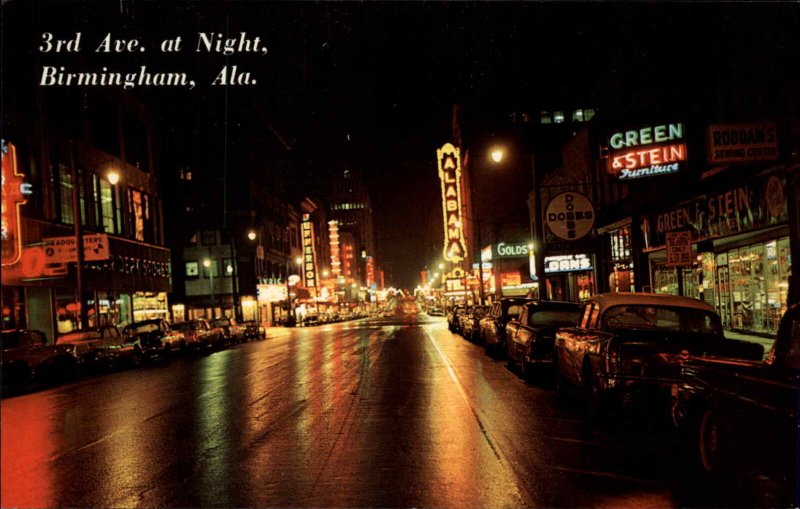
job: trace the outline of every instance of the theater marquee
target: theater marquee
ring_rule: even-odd
[[[439,176],[441,181],[443,218],[444,222],[444,243],[443,256],[446,261],[457,263],[464,259],[466,252],[463,227],[462,210],[461,182],[462,174],[459,149],[447,142],[441,149],[437,149],[437,159]]]

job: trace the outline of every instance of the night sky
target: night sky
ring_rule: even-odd
[[[269,48],[269,56],[234,55],[226,61],[251,70],[260,82],[255,86],[230,90],[229,118],[259,109],[293,146],[304,177],[318,187],[330,173],[348,165],[364,173],[371,189],[380,246],[379,259],[396,285],[413,286],[423,265],[432,260],[440,249],[438,182],[435,169],[435,148],[450,140],[450,116],[454,102],[486,112],[537,111],[566,103],[612,108],[624,105],[631,94],[647,95],[650,90],[690,95],[695,84],[720,76],[752,83],[798,76],[798,3],[748,4],[690,4],[418,3],[239,3],[179,2],[136,4],[135,22],[124,26],[100,26],[95,22],[98,10],[116,2],[43,3],[18,25],[24,34],[20,39],[4,40],[4,65],[16,58],[38,58],[57,63],[58,55],[37,55],[39,32],[48,30],[65,35],[77,31],[138,35],[153,51],[143,55],[108,57],[107,64],[122,67],[143,63],[153,67],[187,69],[200,76],[197,90],[133,91],[163,107],[159,112],[167,121],[180,122],[199,94],[219,94],[207,84],[226,59],[221,56],[185,52],[173,56],[156,52],[160,39],[181,34],[190,47],[198,30],[258,34]],[[34,87],[32,77],[20,77],[11,86]],[[74,55],[62,55],[62,61],[75,64]]]

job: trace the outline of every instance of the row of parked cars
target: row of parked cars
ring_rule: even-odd
[[[581,303],[543,301],[519,298],[504,298],[489,307],[455,307],[447,315],[449,329],[483,345],[487,354],[496,358],[505,356],[508,366],[525,377],[555,388],[561,395],[579,395],[590,417],[610,424],[634,418],[660,416],[678,431],[696,466],[709,475],[754,468],[770,470],[796,484],[800,396],[800,305],[788,308],[771,351],[765,356],[762,344],[726,338],[719,317],[712,306],[698,299],[651,294],[612,293],[597,295]]]
[[[265,328],[254,322],[237,323],[233,318],[218,318],[210,321],[199,319],[172,324],[162,319],[145,320],[128,324],[120,330],[115,325],[110,325],[76,330],[59,336],[55,343],[48,343],[46,336],[42,331],[19,329],[2,331],[2,371],[1,376],[4,392],[18,392],[32,384],[62,382],[74,379],[85,373],[104,371],[125,367],[136,367],[156,357],[167,357],[175,354],[193,352],[207,352],[248,340],[263,339],[267,336]]]

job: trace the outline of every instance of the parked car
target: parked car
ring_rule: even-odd
[[[183,333],[179,331],[173,330],[167,321],[163,319],[150,319],[129,324],[124,327],[122,331],[123,337],[128,338],[132,336],[138,336],[141,343],[143,352],[148,355],[155,355],[159,349],[166,353],[181,351],[185,351],[188,346],[187,341]]]
[[[321,323],[317,315],[308,315],[303,318],[301,325],[305,327],[318,325]]]
[[[212,327],[206,319],[195,319],[187,321],[173,324],[172,328],[183,333],[188,345],[193,346],[201,351],[210,348],[217,348],[222,346],[225,340],[223,330],[217,327]]]
[[[219,317],[210,321],[210,325],[212,328],[217,327],[222,329],[225,341],[231,344],[236,344],[246,340],[245,329],[238,324],[235,319],[228,317]]]
[[[115,325],[106,324],[102,326],[76,330],[60,335],[57,340],[57,344],[71,348],[83,370],[90,371],[109,369],[126,365],[139,365],[144,358],[145,351],[150,352],[152,350],[149,343],[141,345],[137,338],[124,338]]]
[[[266,332],[266,328],[259,323],[255,321],[243,321],[240,325],[243,329],[245,338],[248,340],[266,339],[267,335]]]
[[[800,304],[787,309],[782,319],[775,342],[765,360],[741,360],[716,357],[690,357],[684,361],[680,379],[673,384],[672,391],[674,398],[673,417],[691,446],[692,457],[703,472],[710,474],[731,474],[747,470],[779,475],[795,489],[798,475],[798,403],[800,399]],[[797,506],[797,499],[792,505]]]
[[[47,344],[46,336],[42,331],[23,329],[3,330],[0,336],[0,343],[2,347],[2,365],[0,373],[1,384],[10,391],[15,392],[23,389],[33,382],[46,381],[62,381],[69,380],[76,376],[78,369],[77,359],[73,354],[71,349],[60,345]]]
[[[444,313],[441,307],[432,307],[428,312],[429,317],[430,316],[444,316]]]
[[[468,306],[464,308],[463,312],[459,313],[457,317],[457,321],[456,330],[457,333],[463,335],[465,324],[469,316],[472,312],[475,306]]]
[[[521,298],[503,298],[493,304],[486,315],[480,320],[479,327],[479,336],[484,346],[487,355],[492,356],[505,352],[506,348],[506,324],[511,320],[519,316],[525,303],[532,301],[532,299],[519,297]]]
[[[556,330],[562,327],[568,327],[577,325],[582,308],[580,304],[571,302],[547,301],[537,301],[525,303],[519,317],[509,321],[506,326],[506,350],[508,367],[513,369],[516,365],[520,366],[521,375],[526,378],[541,372],[543,367],[552,367],[554,356],[554,343]]]
[[[585,397],[591,415],[596,416],[642,405],[648,406],[651,410],[668,412],[671,406],[670,387],[680,376],[680,356],[719,354],[740,358],[759,359],[763,357],[763,348],[758,344],[724,338],[721,320],[711,305],[696,299],[656,294],[636,293],[609,293],[597,295],[585,301],[578,326],[558,329],[555,341],[556,388],[563,389],[571,386],[579,388]]]
[[[479,321],[488,311],[488,306],[474,306],[469,314],[464,316],[462,323],[462,336],[471,341],[478,339]]]
[[[447,314],[447,318],[448,328],[451,332],[458,332],[459,322],[459,316],[464,313],[466,308],[462,305],[458,305],[451,307]]]

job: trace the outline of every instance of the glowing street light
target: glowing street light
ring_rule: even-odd
[[[209,268],[211,264],[211,263],[210,259],[206,258],[204,259],[203,259],[202,263],[205,268]]]
[[[112,186],[117,185],[120,179],[120,175],[118,171],[114,170],[110,170],[107,174],[107,179],[108,181]]]
[[[251,241],[253,241],[255,240],[257,236],[256,231],[251,229],[252,230],[249,230],[247,234],[247,238]]]
[[[295,263],[298,265],[302,265],[303,261],[303,258],[298,256],[298,257],[295,258]]]
[[[490,156],[493,162],[498,163],[502,161],[504,157],[504,153],[503,149],[499,148],[496,148],[491,151]]]

